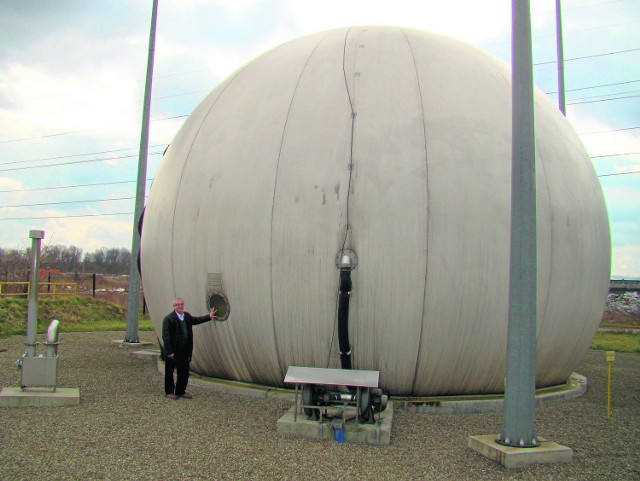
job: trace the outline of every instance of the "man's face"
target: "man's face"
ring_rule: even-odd
[[[183,313],[184,309],[184,301],[181,299],[176,299],[173,304],[173,306],[174,310],[178,313]]]

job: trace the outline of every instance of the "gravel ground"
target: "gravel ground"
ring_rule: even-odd
[[[588,377],[590,386],[586,395],[574,400],[547,404],[536,411],[536,428],[539,435],[574,449],[573,463],[537,465],[510,471],[467,448],[469,435],[499,433],[502,413],[471,415],[435,415],[396,410],[390,446],[362,445],[281,435],[276,432],[276,420],[291,406],[289,401],[228,394],[192,385],[193,400],[167,400],[163,394],[163,380],[154,363],[130,357],[131,347],[120,347],[111,340],[121,338],[123,333],[61,333],[59,387],[80,387],[80,406],[49,408],[0,408],[0,481],[25,480],[372,480],[640,480],[640,382],[640,354],[617,354],[612,371],[612,419],[606,419],[607,369],[603,351],[587,351],[576,372]],[[0,386],[19,386],[19,374],[14,363],[24,349],[24,337],[0,338],[0,372]],[[155,333],[141,332],[141,339],[156,343]]]

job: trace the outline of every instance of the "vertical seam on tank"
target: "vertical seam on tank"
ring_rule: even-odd
[[[355,130],[355,122],[356,114],[354,107],[353,99],[350,92],[345,67],[347,42],[351,27],[346,31],[343,47],[343,53],[342,66],[345,85],[345,89],[349,102],[351,113],[350,151],[349,156],[349,178],[347,187],[346,206],[345,232],[342,245],[342,250],[344,250],[350,232],[349,215],[349,203],[351,190],[353,167],[354,140]]]
[[[248,66],[246,65],[238,70],[228,81],[208,110],[199,125],[188,149],[182,169],[180,173],[180,178],[178,184],[178,192],[179,192],[184,178],[184,174],[187,165],[190,159],[190,155],[192,148],[199,136],[201,130],[206,120],[226,90],[231,84],[245,69]],[[170,256],[171,276],[174,298],[179,295],[184,295],[176,292],[174,269],[174,244],[175,224],[177,205],[177,197],[174,206],[171,222],[171,239]]]
[[[275,171],[275,176],[273,188],[273,193],[271,205],[270,234],[269,258],[270,262],[269,269],[269,282],[271,305],[271,322],[277,362],[282,375],[284,375],[283,367],[281,364],[278,342],[275,325],[275,315],[273,294],[274,290],[273,285],[273,261],[274,211],[275,203],[278,186],[278,177],[281,158],[289,119],[296,96],[297,91],[303,75],[309,62],[325,35],[323,35],[317,42],[309,54],[300,72],[295,86],[293,90],[282,131]]]
[[[537,181],[538,166],[542,170],[542,174],[546,187],[546,193],[549,216],[549,257],[548,264],[549,268],[547,280],[546,298],[542,313],[538,312],[537,306],[536,309],[537,319],[541,320],[540,329],[536,329],[536,344],[538,340],[538,332],[542,333],[544,322],[548,309],[551,290],[551,286],[553,278],[552,274],[553,260],[553,236],[554,232],[553,225],[553,211],[551,201],[551,194],[544,165],[541,154],[537,147],[537,137],[535,138],[536,152],[535,176]],[[540,290],[538,277],[536,272],[536,289],[538,298]],[[540,242],[539,229],[536,225],[536,234],[538,238],[536,241],[536,246]],[[536,251],[536,269],[537,271],[540,260]],[[536,206],[536,219],[539,219],[537,204]],[[538,196],[536,194],[536,203]],[[537,226],[540,223],[536,221]]]
[[[427,133],[424,110],[424,104],[420,79],[413,50],[405,30],[403,28],[402,33],[408,46],[413,62],[416,81],[420,101],[422,116],[424,149],[426,200],[425,225],[425,262],[424,285],[423,297],[418,349],[414,366],[412,386],[412,393],[415,392],[418,371],[420,363],[423,346],[423,340],[427,292],[428,272],[428,255],[429,239],[428,235],[429,229],[429,210],[430,206],[428,164],[427,137]]]

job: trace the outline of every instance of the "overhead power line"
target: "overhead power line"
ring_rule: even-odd
[[[633,80],[613,83],[596,85],[592,86],[582,87],[578,88],[566,89],[566,92],[572,92],[577,91],[594,89],[599,88],[616,86],[629,84],[632,83],[636,83],[640,82],[640,79],[636,80]],[[556,91],[550,91],[545,93],[550,95],[559,93]]]
[[[624,0],[607,0],[607,1],[588,3],[590,4],[576,6],[566,9],[569,11],[573,11],[588,8],[600,6],[615,3],[619,3],[623,1]]]
[[[91,132],[93,131],[106,130],[118,127],[130,126],[139,124],[142,122],[130,122],[130,123],[114,125],[89,129],[72,131],[55,133],[32,137],[0,141],[0,144],[12,143],[30,140],[41,139],[74,134]],[[169,117],[150,120],[153,122],[178,119],[188,117],[188,113],[184,115],[173,116]]]
[[[640,126],[635,126],[637,127],[632,127],[616,129],[600,131],[585,132],[578,134],[580,135],[584,135],[599,134],[606,133],[619,132],[640,129]]]
[[[640,95],[633,95],[629,96],[626,96],[607,99],[583,100],[585,101],[568,101],[567,104],[570,105],[576,105],[583,104],[596,103],[613,101],[640,97]]]
[[[595,58],[607,56],[615,55],[640,51],[640,48],[636,48],[632,49],[623,50],[619,51],[609,52],[599,54],[595,54],[567,59],[563,60],[566,62]],[[555,64],[558,62],[555,60],[548,61],[535,63],[534,62],[534,66],[537,66],[551,64]]]
[[[0,206],[0,208],[17,208],[24,207],[45,206],[58,205],[80,203],[86,203],[105,202],[126,200],[130,200],[135,197],[119,197],[121,198],[99,199],[78,200],[66,201],[50,202],[42,203],[22,204],[14,205]]]
[[[126,148],[103,151],[93,152],[78,154],[71,154],[62,156],[34,159],[4,162],[0,163],[0,166],[2,166],[19,163],[39,162],[43,161],[65,159],[65,158],[82,157],[93,155],[97,155],[133,150],[137,147],[129,147],[131,148]],[[157,144],[150,146],[151,148],[160,147],[166,147],[168,144]]]
[[[0,190],[0,193],[9,193],[41,191],[48,190],[67,189],[85,187],[87,187],[113,185],[132,183],[137,182],[133,180],[127,181],[120,181],[97,183],[77,184],[73,185],[57,186],[44,187],[28,188],[13,189],[7,190]],[[153,178],[147,180],[147,182],[152,182]]]
[[[606,154],[594,156],[591,156],[592,159],[597,158],[609,157],[626,156],[636,155],[640,154],[640,152],[633,152],[629,153],[622,153]]]
[[[32,169],[37,168],[39,169],[51,167],[57,167],[96,162],[102,162],[114,160],[120,160],[139,156],[136,153],[135,155],[122,156],[116,157],[111,157],[95,159],[90,159],[74,161],[44,165],[40,165],[19,167],[15,167],[4,169],[0,169],[0,172],[4,172],[22,170]],[[149,155],[161,155],[163,152],[155,152],[153,153],[149,153]]]
[[[603,100],[610,96],[613,99],[624,98],[628,98],[633,96],[637,96],[640,94],[640,90],[632,90],[628,91],[621,92],[603,93],[597,94],[581,97],[576,97],[569,100],[574,101],[579,101],[586,100],[599,99]],[[626,97],[620,97],[624,95]]]
[[[597,30],[610,29],[618,28],[624,26],[632,24],[640,23],[640,20],[632,20],[632,21],[617,23],[619,24],[612,24],[601,26],[588,28],[578,29],[571,29],[566,31],[565,34],[572,34],[577,33],[588,32]]]
[[[598,175],[598,177],[602,177],[617,176],[621,175],[638,174],[640,173],[640,169],[639,171],[633,171],[617,173],[604,174]]]
[[[14,221],[25,220],[43,220],[50,219],[73,218],[91,217],[110,216],[121,216],[125,215],[130,216],[134,213],[132,212],[122,212],[118,213],[107,213],[89,214],[69,215],[53,216],[31,217],[22,217],[4,218],[0,218],[0,221],[5,221],[10,220]]]
[[[104,92],[105,88],[89,88],[81,90],[74,89],[73,92],[60,92],[56,94],[40,96],[31,100],[38,100],[47,99],[55,97],[67,97],[71,95],[76,95],[79,93],[100,92]],[[182,71],[174,73],[154,76],[154,80],[160,80],[166,78],[194,73],[209,70],[205,68],[196,69],[187,71]],[[10,101],[0,104],[0,107],[3,107],[16,104],[16,102]],[[136,80],[135,84],[141,84],[143,80]],[[191,91],[184,94],[197,93],[201,91]],[[153,100],[167,97],[154,97]]]

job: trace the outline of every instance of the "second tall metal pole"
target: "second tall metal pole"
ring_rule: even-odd
[[[556,36],[557,52],[558,74],[558,103],[560,111],[566,116],[565,86],[564,79],[564,57],[562,23],[561,0],[556,0]]]
[[[138,270],[137,262],[140,250],[140,234],[138,230],[138,224],[144,208],[148,146],[150,109],[154,58],[156,25],[158,0],[153,0],[153,5],[150,34],[143,114],[137,180],[135,207],[133,223],[131,258],[126,333],[124,342],[139,343],[138,328],[140,288],[140,274]]]

